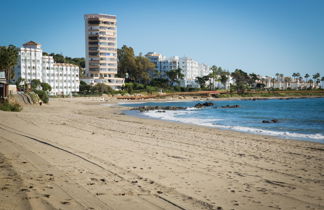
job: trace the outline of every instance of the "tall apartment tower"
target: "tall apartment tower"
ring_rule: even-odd
[[[124,82],[124,78],[116,78],[115,76],[117,73],[117,33],[116,16],[112,15],[98,14],[88,14],[84,15],[85,21],[86,62],[86,73],[87,79],[81,79],[89,84],[103,83],[110,86],[114,89],[120,89]]]

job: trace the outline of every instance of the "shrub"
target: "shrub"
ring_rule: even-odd
[[[42,90],[34,90],[34,91],[44,103],[48,103],[49,101],[49,97],[47,92]]]
[[[99,83],[91,87],[90,91],[92,92],[90,93],[99,94],[110,94],[114,92],[112,88],[108,85],[101,83]]]
[[[40,99],[38,95],[34,92],[27,92],[27,93],[32,99],[34,104],[38,103]]]
[[[0,110],[6,111],[19,112],[22,110],[22,106],[17,103],[10,103],[6,100],[2,103],[0,103]]]

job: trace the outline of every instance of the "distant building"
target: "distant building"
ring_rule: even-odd
[[[181,69],[183,74],[184,74],[184,79],[181,81],[180,86],[185,87],[199,87],[198,83],[196,83],[196,77],[201,77],[209,74],[210,70],[208,66],[204,64],[198,62],[188,57],[181,57],[175,56],[168,58],[158,53],[154,52],[150,52],[145,55],[151,62],[155,64],[155,66],[156,70],[160,73],[161,77],[166,77],[166,72],[171,70],[180,68]]]
[[[62,94],[67,95],[73,92],[79,92],[79,67],[73,64],[59,63],[55,63],[52,56],[43,56],[42,53],[41,45],[35,42],[31,41],[24,44],[22,48],[19,49],[18,63],[15,68],[15,82],[20,78],[24,79],[29,84],[34,78],[47,83],[52,87],[50,94],[53,95],[60,95]]]
[[[295,79],[291,77],[287,77],[277,78],[267,76],[260,79],[262,80],[264,85],[265,85],[265,88],[269,89],[271,88],[283,90],[290,89],[298,90],[303,89],[315,89],[320,87],[316,85],[317,84],[309,81],[299,80],[301,79]]]
[[[120,89],[124,83],[124,78],[119,78],[115,77],[117,73],[117,29],[116,16],[112,15],[98,14],[88,14],[84,16],[85,22],[85,46],[86,58],[85,62],[86,66],[86,78],[81,80],[89,84],[103,83],[108,85],[115,89]]]

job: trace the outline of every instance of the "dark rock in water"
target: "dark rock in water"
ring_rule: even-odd
[[[199,103],[194,106],[196,108],[201,108],[215,105],[211,102],[206,102],[204,103]]]
[[[200,103],[197,104],[193,107],[198,108],[202,108],[204,106]]]
[[[160,110],[158,111],[163,112],[163,110],[177,110],[186,109],[186,107],[182,107],[170,106],[139,106],[141,107],[136,107],[131,110],[139,110],[140,112],[144,112],[154,110]]]
[[[157,112],[161,113],[165,113],[165,110],[158,110]]]
[[[224,106],[221,106],[221,108],[238,108],[241,106],[237,105],[228,105]]]
[[[202,104],[205,106],[211,106],[215,105],[211,102],[206,102]]]
[[[276,123],[279,121],[277,119],[274,119],[270,120],[263,120],[262,123]]]

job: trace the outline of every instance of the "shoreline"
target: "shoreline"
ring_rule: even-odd
[[[323,140],[309,137],[305,136],[315,136],[318,134],[314,134],[292,133],[287,131],[283,131],[265,130],[260,128],[250,127],[246,127],[238,125],[229,126],[217,125],[205,125],[197,123],[183,121],[183,118],[177,119],[168,119],[161,117],[155,117],[148,115],[144,113],[137,113],[136,110],[130,110],[135,107],[127,105],[135,104],[139,104],[143,103],[143,106],[145,106],[145,103],[163,103],[167,102],[171,103],[184,102],[189,102],[218,101],[241,101],[241,99],[236,98],[236,100],[183,100],[151,101],[141,101],[133,102],[135,101],[127,102],[120,102],[117,104],[123,107],[127,107],[126,111],[123,108],[123,113],[140,118],[160,120],[169,122],[173,122],[192,125],[201,126],[221,130],[225,130],[256,135],[260,135],[264,136],[273,137],[286,140],[313,142],[323,144]],[[279,99],[288,100],[285,98],[272,98],[265,100],[270,100]],[[287,135],[292,135],[296,134],[297,136],[294,137],[292,136],[283,137]],[[288,98],[291,99],[305,99],[303,98]],[[148,110],[148,112],[154,112],[154,110]],[[256,100],[264,100],[263,98]],[[174,109],[169,111],[175,111]],[[125,113],[125,111],[128,112],[129,113]],[[178,110],[181,112],[182,110]],[[251,100],[253,99],[246,99]],[[246,129],[248,130],[241,130]],[[191,107],[186,107],[189,108]]]
[[[252,99],[259,100],[265,100],[280,99],[284,100],[297,99],[317,98],[324,98],[324,96],[294,96],[274,97],[238,97],[220,98],[208,97],[204,97],[178,96],[173,96],[175,97],[164,98],[144,99],[137,99],[133,100],[121,99],[115,100],[117,101],[126,102],[124,101],[131,102],[151,102],[155,101],[160,102],[158,101],[164,102],[171,101],[175,102],[179,101],[230,101],[249,100],[254,100]]]
[[[0,195],[4,197],[11,192],[23,192],[27,194],[16,198],[28,203],[34,209],[118,209],[202,209],[324,209],[323,201],[324,197],[323,158],[324,145],[319,143],[287,140],[273,137],[255,135],[179,123],[150,119],[144,119],[122,114],[122,110],[128,109],[112,101],[110,106],[103,106],[104,102],[99,98],[53,99],[49,105],[37,106],[28,106],[20,113],[0,112],[0,133],[0,152],[22,181],[20,186],[9,185],[7,190],[1,190]],[[6,179],[0,179],[0,187],[16,177],[9,174]],[[15,209],[24,209],[24,204],[17,204]],[[4,203],[9,206],[15,203],[5,199]]]

